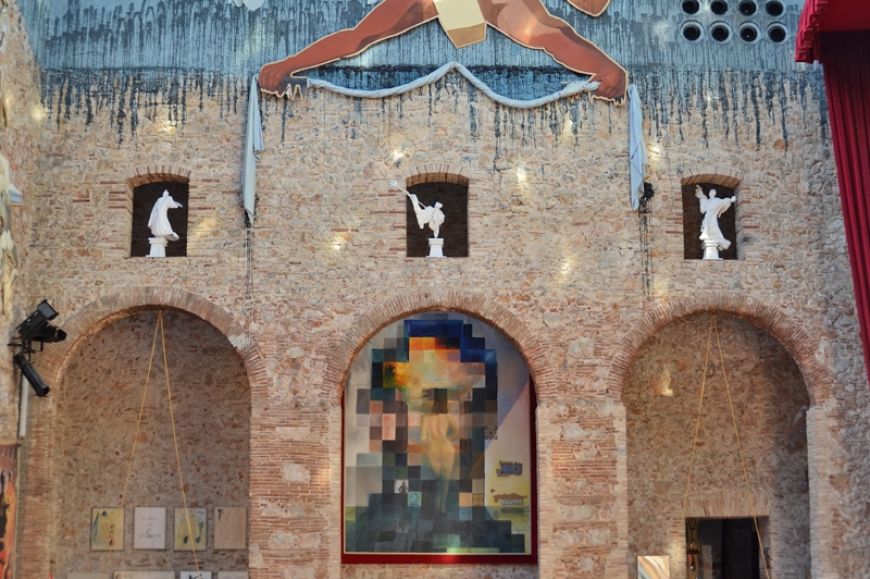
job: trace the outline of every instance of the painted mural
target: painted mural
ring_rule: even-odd
[[[17,507],[17,444],[5,444],[0,446],[0,579],[12,579],[14,566],[15,526]]]
[[[268,64],[261,69],[259,77],[262,90],[281,96],[285,95],[293,81],[299,79],[296,73],[360,53],[377,43],[404,33],[437,18],[453,44],[459,49],[485,40],[488,25],[520,45],[545,52],[566,68],[576,73],[587,75],[600,84],[593,94],[599,99],[615,100],[624,98],[627,85],[627,73],[596,46],[578,34],[565,20],[555,17],[540,0],[382,0],[356,26],[339,31],[318,40],[297,53],[280,61]],[[591,16],[599,16],[611,0],[567,0],[577,9]]]
[[[137,75],[123,83],[132,92],[146,91],[156,82],[150,74],[158,70],[161,84],[166,76],[181,84],[213,84],[205,75],[247,76],[256,73],[265,63],[279,61],[340,30],[349,29],[371,18],[380,6],[392,3],[366,0],[323,0],[315,3],[296,0],[142,0],[133,4],[124,0],[33,0],[20,4],[39,65],[47,72],[44,86],[79,88],[105,83],[102,75],[115,73],[113,80],[137,70]],[[612,0],[600,17],[590,17],[592,0],[576,0],[577,10],[565,0],[532,0],[505,2],[488,0],[487,5],[512,6],[488,21],[504,20],[521,5],[549,14],[630,72],[632,81],[648,75],[660,80],[665,98],[683,98],[689,84],[665,71],[671,68],[703,74],[730,71],[794,71],[791,31],[795,30],[802,0],[783,0],[784,13],[774,17],[761,8],[749,18],[735,8],[720,16],[705,7],[692,15],[678,9],[679,5],[659,0]],[[305,72],[309,77],[360,90],[384,89],[414,81],[448,62],[459,61],[496,92],[510,98],[531,99],[555,93],[567,83],[582,77],[545,51],[528,48],[534,43],[511,40],[509,23],[490,28],[485,40],[458,48],[443,28],[453,26],[449,20],[441,26],[431,18],[402,34],[386,38],[359,54]],[[741,26],[750,22],[763,34],[755,42],[743,42],[736,37]],[[730,27],[731,39],[721,43],[711,39],[710,29],[718,23]],[[779,22],[788,33],[779,43],[770,41],[763,33]],[[680,32],[692,22],[703,32],[697,41],[687,41]],[[53,95],[58,102],[79,102],[74,95]],[[181,72],[193,79],[174,79]],[[710,87],[717,87],[718,78],[711,78]],[[762,88],[771,81],[760,79]]]
[[[532,447],[532,389],[528,370],[520,354],[504,336],[480,321],[458,314],[423,314],[394,323],[375,335],[355,358],[345,392],[344,437],[344,557],[347,562],[388,560],[397,555],[474,562],[493,557],[511,557],[518,562],[532,562],[535,556],[534,533],[535,492]]]

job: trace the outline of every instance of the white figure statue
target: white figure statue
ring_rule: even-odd
[[[176,241],[180,238],[172,229],[171,225],[168,218],[168,209],[181,208],[182,204],[176,202],[166,189],[153,207],[149,218],[148,225],[154,237],[164,237],[172,241]]]
[[[152,209],[148,222],[148,226],[151,231],[153,237],[148,238],[151,245],[151,250],[148,257],[165,257],[165,247],[169,241],[175,241],[179,240],[179,236],[173,230],[170,222],[168,218],[168,212],[170,209],[181,208],[182,204],[174,200],[166,189],[162,196],[157,200]]]
[[[411,201],[420,229],[423,229],[427,224],[433,233],[433,238],[439,238],[440,227],[444,222],[445,218],[444,214],[441,210],[442,205],[439,201],[432,206],[426,207],[419,201],[417,195],[404,191]]]
[[[433,237],[429,239],[430,252],[428,257],[434,257],[439,258],[444,257],[443,252],[443,248],[444,240],[439,237],[440,229],[445,220],[445,216],[441,208],[443,206],[440,202],[436,202],[433,206],[424,206],[415,194],[410,194],[407,190],[401,189],[392,181],[391,186],[403,191],[410,200],[420,229],[428,226],[433,233]]]
[[[699,199],[701,212],[704,216],[701,227],[700,239],[704,248],[704,260],[719,260],[719,250],[727,250],[732,243],[725,238],[719,227],[718,218],[728,210],[736,201],[735,195],[729,198],[718,198],[716,189],[710,189],[708,197],[704,197],[703,191],[700,186],[696,186],[695,196]]]

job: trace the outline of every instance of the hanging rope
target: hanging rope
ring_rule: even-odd
[[[731,420],[736,439],[739,458],[741,463],[745,487],[749,496],[750,505],[756,536],[759,546],[762,568],[766,579],[770,579],[767,562],[756,513],[755,502],[746,461],[730,388],[716,317],[711,317],[708,334],[698,408],[696,416],[688,471],[682,500],[683,520],[686,519],[688,508],[689,493],[693,480],[693,471],[698,440],[706,386],[708,368],[712,343],[712,336],[715,332],[717,346],[730,413]]]
[[[166,350],[166,343],[164,331],[163,314],[162,309],[158,315],[158,324],[160,331],[162,351],[163,355],[165,384],[169,411],[171,428],[175,453],[179,489],[182,496],[188,534],[192,541],[194,536],[191,524],[191,520],[183,477],[174,413],[174,408],[172,400],[172,392]],[[200,570],[197,554],[198,547],[194,544],[193,553],[195,569],[198,573]]]
[[[121,506],[125,505],[135,457],[136,449],[143,420],[156,348],[158,333],[160,337],[165,384],[175,456],[176,467],[179,489],[182,498],[188,535],[192,541],[194,536],[181,465],[181,456],[177,436],[171,385],[166,347],[166,342],[163,317],[163,311],[159,310],[156,322],[145,382],[137,415],[136,428],[127,465],[127,472],[121,497]],[[194,544],[193,549],[194,564],[196,572],[200,572],[200,565],[197,554],[198,547]]]
[[[750,507],[761,557],[765,578],[770,579],[768,569],[765,551],[761,538],[755,506],[754,494],[751,489],[750,482],[749,473],[743,449],[741,436],[737,421],[729,382],[725,364],[718,327],[715,317],[713,319],[713,327],[715,331],[717,344],[729,408],[736,439],[739,457],[741,462],[744,478],[744,482],[750,498]]]
[[[693,469],[698,439],[704,398],[705,394],[709,357],[712,341],[713,324],[711,320],[708,336],[701,385],[700,397],[696,417],[690,457],[690,462],[684,491],[682,504],[683,508],[683,519],[686,518],[688,504],[689,492],[693,477]]]
[[[121,496],[121,506],[126,505],[126,500],[127,492],[132,475],[136,449],[142,422],[144,416],[145,404],[149,387],[154,355],[156,349],[157,337],[157,327],[155,324],[155,329],[148,364],[146,376],[136,422],[136,428],[131,447],[130,456],[128,461],[123,489]]]

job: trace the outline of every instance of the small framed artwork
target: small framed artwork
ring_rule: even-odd
[[[222,571],[218,573],[218,579],[249,579],[249,575],[247,571]]]
[[[140,550],[162,550],[166,549],[166,507],[136,507],[134,510],[134,541],[133,548]]]
[[[124,547],[124,509],[115,507],[98,507],[92,509],[90,522],[91,551],[122,551]]]
[[[180,571],[180,579],[212,579],[212,572],[208,571]]]
[[[247,524],[247,508],[243,507],[216,507],[214,514],[214,550],[243,550],[247,548],[246,526]]]
[[[638,579],[670,579],[670,556],[637,556],[637,575]]]
[[[195,551],[206,549],[207,511],[205,508],[175,508],[175,515],[174,538],[174,549],[180,551]]]

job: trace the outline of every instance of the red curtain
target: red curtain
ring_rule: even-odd
[[[865,366],[870,374],[870,279],[870,31],[821,33],[819,37],[820,58],[823,64],[841,201],[853,278],[856,305],[864,350]]]

